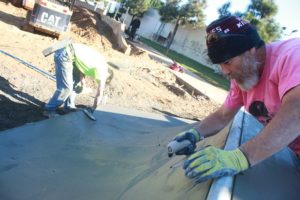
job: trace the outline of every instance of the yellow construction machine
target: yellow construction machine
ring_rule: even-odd
[[[24,24],[22,28],[27,31],[33,32],[35,30],[43,32],[51,35],[58,38],[59,37],[68,30],[68,25],[70,21],[73,11],[75,0],[36,0],[33,9],[28,11]]]

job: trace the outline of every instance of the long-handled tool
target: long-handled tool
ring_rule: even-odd
[[[94,121],[96,121],[96,119],[94,115],[93,116],[94,110],[90,111],[87,109],[83,108],[79,109],[90,119]]]
[[[50,79],[54,81],[56,81],[56,79],[54,75],[52,75],[45,71],[27,62],[26,62],[23,60],[7,52],[0,50],[0,52],[8,56],[9,56],[14,59],[18,61],[28,67],[45,76]]]
[[[42,51],[43,55],[46,57],[50,55],[56,51],[65,47],[71,44],[72,44],[72,39],[70,38],[66,38],[62,40],[57,42],[53,45],[47,48]]]

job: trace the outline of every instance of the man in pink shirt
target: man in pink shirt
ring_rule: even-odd
[[[196,181],[196,183],[201,182],[214,178],[227,175],[234,175],[247,169],[281,150],[288,145],[298,156],[300,153],[300,38],[277,42],[266,45],[262,40],[253,26],[242,19],[234,16],[228,17],[224,17],[213,22],[206,28],[207,34],[206,40],[209,57],[214,64],[220,64],[223,73],[231,79],[231,87],[228,95],[224,103],[218,110],[207,117],[193,128],[178,135],[173,139],[179,142],[185,140],[189,140],[191,144],[177,153],[179,155],[188,155],[192,154],[184,163],[184,168],[186,176]],[[231,151],[226,151],[210,146],[195,152],[196,143],[202,139],[213,135],[225,127],[235,115],[242,106],[255,117],[266,127],[256,136],[236,149]]]

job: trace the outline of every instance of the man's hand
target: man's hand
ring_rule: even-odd
[[[85,79],[82,73],[79,72],[79,77],[80,81],[78,82],[77,83],[74,87],[74,91],[78,94],[82,93],[85,87]]]
[[[197,131],[197,130],[193,128],[186,131],[180,133],[172,140],[176,140],[177,142],[181,142],[185,140],[191,141],[190,142],[191,144],[185,147],[179,151],[174,153],[177,155],[189,155],[193,153],[196,148],[196,143],[202,139],[203,139],[201,135]]]
[[[236,174],[249,168],[249,164],[246,157],[238,148],[231,151],[227,151],[216,148],[212,146],[208,146],[200,150],[189,157],[184,163],[183,168],[185,171],[185,175],[189,178],[195,180],[196,183],[207,181],[207,180],[223,176],[232,176]]]
[[[83,91],[83,85],[82,84],[78,84],[74,87],[74,91],[78,94],[82,93]]]

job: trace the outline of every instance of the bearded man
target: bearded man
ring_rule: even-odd
[[[179,155],[188,155],[192,154],[184,163],[183,167],[185,171],[185,175],[193,180],[197,183],[210,179],[223,176],[234,175],[245,170],[276,153],[288,145],[299,157],[300,153],[300,58],[300,39],[293,39],[266,44],[262,40],[254,27],[243,19],[233,16],[228,16],[219,19],[211,23],[206,30],[207,34],[206,41],[209,59],[215,64],[220,64],[223,73],[231,79],[231,86],[227,97],[224,103],[218,110],[211,114],[193,128],[177,135],[173,140],[180,142],[184,140],[189,140],[191,144],[177,153]],[[253,138],[234,150],[228,151],[223,150],[210,146],[195,152],[196,142],[213,135],[217,133],[229,123],[242,106],[261,122],[266,126]]]

